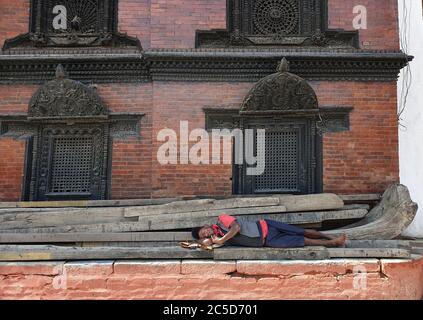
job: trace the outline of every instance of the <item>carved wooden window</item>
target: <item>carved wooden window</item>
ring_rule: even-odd
[[[322,13],[322,1],[318,0],[236,0],[230,1],[232,14],[232,28],[246,34],[255,35],[309,35],[321,29]],[[242,19],[239,22],[236,16],[238,16]]]
[[[358,47],[358,31],[332,30],[328,28],[327,0],[227,0],[227,30],[198,30],[196,37],[196,47],[239,46],[277,45],[290,46],[323,46]]]
[[[133,46],[141,46],[138,39],[126,36],[117,32],[117,17],[118,7],[117,0],[31,0],[30,24],[29,33],[21,35],[15,38],[6,40],[4,50],[13,47],[29,47],[34,46],[41,47],[45,46],[62,47],[103,46],[116,46],[120,45]]]
[[[40,128],[40,139],[38,151],[36,157],[38,160],[38,173],[36,176],[36,199],[41,200],[64,199],[104,199],[106,191],[106,181],[108,154],[108,125],[93,124],[87,125],[50,125]]]

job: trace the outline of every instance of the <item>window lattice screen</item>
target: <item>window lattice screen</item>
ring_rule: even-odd
[[[260,176],[255,176],[255,188],[256,192],[273,192],[294,190],[298,190],[298,175],[299,151],[299,133],[296,131],[282,131],[280,132],[266,132],[266,148],[265,153],[266,165],[264,173]]]
[[[64,137],[54,139],[52,166],[52,171],[51,192],[58,193],[63,193],[67,192],[74,193],[79,193],[90,192],[92,167],[93,165],[93,139],[90,137]]]

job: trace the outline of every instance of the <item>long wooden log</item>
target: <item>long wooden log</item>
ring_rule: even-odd
[[[221,200],[215,200],[211,199],[205,200],[194,200],[182,202],[176,202],[158,206],[127,208],[125,210],[125,217],[142,216],[146,216],[181,213],[208,210],[221,210],[253,207],[282,206],[286,207],[286,211],[292,212],[305,211],[324,210],[339,209],[343,207],[344,203],[336,194],[317,194],[315,195],[310,195],[294,196],[290,195],[266,197],[236,198]],[[197,202],[204,201],[201,203]]]
[[[365,202],[380,201],[382,196],[381,194],[353,194],[349,195],[339,195],[340,198],[345,202],[351,203],[352,202]]]
[[[362,249],[367,248],[391,248],[410,249],[411,247],[410,241],[404,240],[347,240],[346,243],[345,247],[348,248],[358,248]]]
[[[183,216],[176,219],[171,217],[171,215],[165,215],[161,216],[144,218],[143,221],[133,222],[106,223],[83,225],[73,225],[54,227],[2,230],[3,233],[60,233],[77,232],[84,233],[88,232],[97,233],[131,232],[152,231],[187,229],[208,224],[216,223],[216,217],[196,217],[191,216],[187,218]],[[361,218],[367,214],[367,210],[363,209],[353,209],[351,210],[327,211],[318,212],[296,213],[268,214],[245,216],[240,216],[234,215],[235,217],[246,218],[255,220],[264,219],[271,219],[291,224],[299,225],[317,223],[328,220],[349,219],[357,219]]]
[[[330,258],[328,250],[323,247],[287,248],[289,249],[269,248],[249,248],[231,247],[229,248],[220,248],[214,250],[214,259],[217,260],[322,260]]]
[[[410,224],[413,220],[417,211],[417,204],[412,201],[408,190],[405,186],[398,184],[388,188],[383,195],[381,202],[367,214],[365,218],[358,223],[353,224],[344,228],[328,231],[329,234],[337,234],[342,233],[347,235],[348,239],[353,240],[388,240],[393,239],[400,235]]]
[[[279,206],[279,199],[275,197],[257,197],[253,198],[237,198],[221,200],[209,199],[182,201],[174,202],[167,204],[155,206],[134,207],[125,209],[125,217],[131,217],[161,215],[166,214],[185,213],[199,211],[207,211],[242,208],[257,207]]]
[[[131,233],[126,233],[37,233],[33,234],[17,233],[0,233],[0,243],[44,243],[87,242],[147,242],[151,241],[155,242],[162,241],[183,241],[191,239],[191,232],[145,232]]]
[[[8,245],[6,246],[0,246],[0,261],[37,261],[60,260],[100,260],[104,259],[108,260],[119,259],[204,259],[213,257],[213,252],[201,250],[190,250],[181,248],[176,246],[156,248],[150,247],[138,247],[134,248],[126,247],[122,248],[112,247],[96,247],[92,248],[74,247],[68,247],[44,245],[36,246]]]
[[[124,208],[114,207],[106,210],[102,208],[78,209],[74,209],[70,211],[50,211],[46,212],[24,213],[6,214],[0,215],[0,230],[11,229],[17,229],[43,227],[53,227],[63,225],[88,224],[97,223],[107,223],[125,221],[132,221],[135,219],[125,218],[124,215]]]
[[[134,221],[139,218],[137,216],[131,217],[125,217],[126,208],[120,207],[113,207],[109,208],[91,208],[50,211],[46,212],[6,214],[0,215],[0,230],[11,229],[18,229],[42,227],[53,227],[63,225],[91,224],[100,223],[115,222]],[[192,216],[198,217],[203,216],[216,217],[222,213],[222,210],[208,210],[204,209],[209,200],[195,200],[195,205],[191,204],[187,208],[186,204],[182,207],[189,209],[198,208],[204,208],[199,212],[184,212],[168,214],[169,218],[176,219],[188,219]],[[226,214],[239,215],[255,214],[263,212],[267,212],[271,213],[278,212],[286,212],[286,207],[273,205],[269,207],[252,207],[225,209]],[[270,203],[267,198],[253,203],[257,204],[274,204],[280,201],[274,197]],[[236,199],[239,206],[243,203],[247,206],[253,202],[245,201],[250,199]],[[163,215],[151,215],[154,217]]]
[[[183,197],[179,197],[175,198],[168,198],[146,199],[139,199],[117,200],[87,200],[65,201],[46,201],[12,202],[0,202],[0,208],[53,208],[76,207],[102,207],[125,206],[134,206],[155,205],[159,205],[168,203],[180,200],[183,200]]]

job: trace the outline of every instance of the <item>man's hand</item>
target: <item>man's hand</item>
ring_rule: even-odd
[[[199,241],[201,245],[209,246],[213,244],[213,242],[211,238],[207,238],[203,239]]]
[[[220,238],[216,236],[212,236],[211,239],[214,244],[224,244],[225,242],[223,238]]]

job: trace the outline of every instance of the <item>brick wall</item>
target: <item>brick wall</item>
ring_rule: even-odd
[[[194,48],[196,30],[222,29],[226,28],[226,0],[119,0],[119,31],[139,38],[144,48]],[[367,8],[368,20],[368,30],[360,30],[360,38],[362,47],[372,49],[399,49],[398,33],[397,0],[329,0],[329,27],[334,28],[343,28],[347,30],[353,30],[352,22],[354,17],[353,8],[358,5],[362,5]],[[0,0],[0,48],[3,44],[4,40],[28,31],[29,11],[29,0],[16,0],[12,2],[5,0]]]
[[[190,128],[204,128],[204,118],[203,107],[238,107],[254,83],[176,82],[155,82],[147,84],[121,84],[97,85],[99,93],[112,112],[145,112],[141,122],[141,138],[115,139],[113,145],[111,176],[111,198],[126,198],[163,197],[179,195],[226,195],[231,193],[231,181],[232,169],[230,165],[175,165],[162,166],[157,162],[156,155],[161,144],[155,140],[161,129],[170,128],[179,133],[179,121],[188,120]],[[333,82],[312,82],[318,96],[320,105],[328,106],[335,105],[355,107],[351,117],[351,132],[327,134],[324,139],[324,190],[341,193],[360,192],[381,192],[390,184],[398,181],[398,148],[396,110],[396,86],[395,82],[385,83]],[[119,30],[139,38],[145,48],[193,48],[196,29],[226,28],[226,0],[201,1],[153,0],[119,0]],[[396,0],[329,0],[329,13],[330,27],[352,30],[353,6],[364,5],[368,11],[368,29],[361,31],[361,41],[365,47],[379,49],[398,49]],[[0,45],[3,40],[28,31],[29,0],[19,0],[12,2],[0,0]],[[0,114],[23,113],[27,111],[29,99],[38,87],[31,85],[0,85]],[[19,160],[15,165],[20,165],[19,159],[23,159],[23,147],[13,149],[13,156]],[[16,195],[0,191],[0,200],[17,199]],[[10,179],[14,181],[13,191],[20,190],[20,177]],[[18,143],[10,139],[3,143],[11,145]],[[0,163],[0,170],[5,170],[5,162]],[[7,148],[1,151],[5,157]]]
[[[3,44],[6,39],[12,38],[20,34],[28,32],[29,28],[29,20],[30,0],[16,0],[12,1],[4,0],[0,0],[0,48],[3,47]]]
[[[396,83],[326,82],[321,83],[312,83],[317,93],[321,106],[351,106],[355,108],[350,116],[350,131],[346,132],[324,134],[324,191],[341,193],[380,192],[391,184],[399,181],[398,134],[398,124],[396,111],[397,101]]]
[[[358,299],[369,300],[382,299],[393,300],[400,299],[421,300],[423,293],[423,260],[347,259],[305,262],[287,261],[228,261],[224,262],[204,261],[130,261],[56,262],[0,263],[0,299],[161,299],[208,299],[227,300],[276,299],[332,299],[339,300]]]
[[[25,142],[21,140],[16,140],[9,138],[0,138],[0,200],[17,201],[21,200],[21,193],[24,165],[24,160]]]
[[[360,46],[364,49],[374,49],[395,50],[399,49],[398,23],[397,12],[397,0],[328,0],[329,15],[329,28],[341,28],[347,30],[354,30],[353,23],[353,19],[357,15],[353,13],[353,8],[357,6],[364,6],[367,10],[367,29],[360,30]]]
[[[170,128],[179,134],[180,121],[188,121],[190,129],[205,128],[203,107],[238,107],[254,83],[203,83],[181,82],[155,82],[151,84],[121,84],[97,85],[99,93],[112,112],[139,112],[145,114],[141,122],[141,138],[114,139],[113,145],[111,179],[111,198],[122,198],[169,197],[179,195],[230,195],[232,188],[232,166],[223,164],[181,165],[178,156],[178,165],[160,165],[157,160],[157,150],[163,142],[158,142],[156,138],[160,130]],[[367,192],[381,192],[389,185],[398,181],[398,143],[396,109],[396,83],[324,82],[312,82],[321,106],[351,106],[355,108],[351,115],[351,130],[347,132],[326,134],[324,140],[324,191],[342,193]],[[38,86],[14,86],[13,90],[3,84],[0,88],[0,114],[21,113],[27,111],[27,103]],[[24,149],[13,149],[15,157],[23,158]],[[16,182],[13,190],[20,190],[20,177],[11,179]],[[10,200],[7,193],[2,193],[1,200]],[[0,151],[5,155],[8,149]]]

